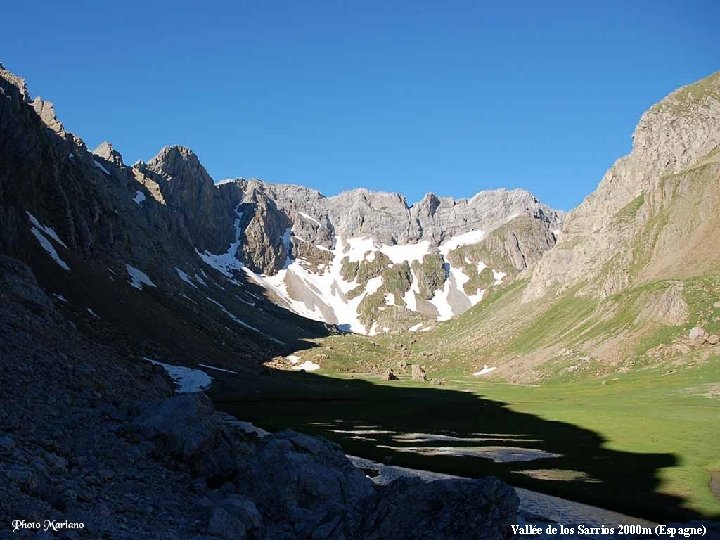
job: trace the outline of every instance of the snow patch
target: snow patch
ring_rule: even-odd
[[[297,364],[292,367],[293,370],[315,371],[320,369],[320,365],[311,361],[307,360],[301,364]]]
[[[423,323],[421,322],[412,326],[407,330],[410,332],[417,332],[423,325]]]
[[[371,295],[379,290],[383,283],[383,276],[376,276],[376,277],[369,279],[366,285],[365,290],[365,295]]]
[[[154,364],[162,367],[173,380],[177,386],[176,393],[193,393],[200,392],[209,388],[212,383],[212,379],[208,374],[203,371],[182,366],[166,364],[146,357],[144,359]]]
[[[31,231],[38,241],[40,245],[51,257],[59,266],[65,270],[70,270],[70,268],[60,257],[55,249],[52,245],[50,241],[37,229],[33,227]]]
[[[175,270],[180,278],[180,279],[194,288],[198,288],[195,284],[191,279],[188,274],[187,274],[179,268],[175,267]]]
[[[300,211],[297,213],[307,220],[316,224],[319,226],[322,226],[320,222],[316,219],[306,213]]]
[[[285,345],[283,342],[275,338],[253,326],[243,321],[237,317],[223,306],[223,305],[209,297],[205,298],[220,308],[220,310],[238,324],[246,328],[263,336],[268,339],[281,345]]]
[[[216,182],[215,185],[216,186],[232,183],[236,183],[236,179],[232,179],[228,178],[229,179],[223,179]]]
[[[422,241],[415,244],[380,245],[379,250],[387,256],[395,264],[401,263],[406,261],[410,263],[414,261],[421,261],[424,256],[430,253],[430,249],[431,245],[429,241]]]
[[[197,364],[201,367],[227,373],[234,374],[239,374],[235,371],[234,371],[209,365],[201,364]]]
[[[138,205],[142,205],[142,203],[146,200],[146,196],[145,195],[142,191],[138,190],[133,198],[133,201]]]
[[[485,231],[481,230],[473,230],[452,237],[448,240],[442,243],[439,247],[439,251],[443,256],[447,256],[449,252],[461,246],[474,244],[481,241],[485,236]]]
[[[126,269],[128,274],[130,278],[129,284],[136,289],[141,290],[144,285],[152,287],[157,287],[148,276],[147,274],[129,264],[126,264]]]
[[[70,270],[70,268],[61,258],[50,241],[50,238],[67,249],[67,246],[58,236],[56,232],[51,227],[42,225],[32,213],[26,212],[31,222],[31,232],[36,238],[41,246],[62,269],[66,270]]]
[[[474,376],[482,376],[490,373],[497,369],[497,367],[489,367],[488,365],[484,365],[484,367],[480,370],[471,374]]]
[[[236,218],[234,222],[235,234],[235,240],[230,245],[227,251],[221,254],[212,254],[207,251],[200,253],[197,249],[196,252],[205,263],[214,268],[227,277],[232,279],[232,271],[242,269],[243,265],[237,257],[238,250],[241,244],[241,238],[242,232],[241,228],[242,214],[239,209],[240,202],[235,209]]]
[[[33,226],[47,236],[67,249],[67,245],[61,240],[53,228],[48,226],[42,225],[32,213],[26,212]]]
[[[111,174],[106,167],[104,167],[101,163],[96,160],[93,160],[94,165],[99,169],[105,174],[108,176],[112,175]]]

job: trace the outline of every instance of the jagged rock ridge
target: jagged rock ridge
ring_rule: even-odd
[[[548,207],[524,190],[497,190],[482,192],[470,199],[439,198],[430,193],[411,207],[401,195],[357,189],[328,198],[315,190],[292,185],[270,184],[257,180],[223,180],[218,189],[238,191],[242,201],[236,211],[242,216],[236,270],[244,269],[252,279],[267,288],[278,302],[303,315],[365,333],[428,328],[436,321],[450,319],[480,301],[488,288],[506,283],[530,266],[553,244],[564,215]],[[224,260],[222,269],[229,270]]]

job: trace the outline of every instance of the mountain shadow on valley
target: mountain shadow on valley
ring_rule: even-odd
[[[210,394],[218,408],[271,431],[289,428],[314,435],[324,436],[340,444],[346,452],[382,463],[469,477],[495,475],[512,485],[664,523],[670,520],[716,519],[720,517],[703,515],[686,507],[682,497],[661,492],[660,470],[678,465],[678,458],[672,453],[634,453],[607,448],[605,439],[596,432],[569,423],[547,420],[532,414],[514,411],[506,403],[455,390],[374,384],[365,380],[328,378],[311,374],[276,371],[271,376],[255,379],[219,378]],[[528,460],[533,455],[541,459]]]

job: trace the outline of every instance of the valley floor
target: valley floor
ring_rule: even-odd
[[[513,485],[655,521],[720,518],[720,502],[710,489],[711,474],[720,469],[720,453],[716,447],[720,436],[718,386],[720,367],[716,360],[670,372],[651,369],[591,380],[528,386],[510,385],[449,374],[441,387],[430,382],[414,382],[402,375],[399,381],[383,381],[378,374],[300,373],[277,371],[261,380],[243,381],[231,376],[216,381],[212,395],[218,407],[271,431],[287,427],[329,438],[341,444],[346,452],[383,463],[470,477],[495,475]]]

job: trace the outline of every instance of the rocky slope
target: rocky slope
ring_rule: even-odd
[[[549,293],[560,293],[582,282],[582,293],[603,298],[618,293],[634,284],[652,279],[678,277],[684,272],[697,274],[716,265],[717,257],[708,256],[706,244],[717,229],[717,194],[714,182],[720,157],[720,72],[701,81],[676,91],[644,113],[634,133],[632,152],[615,163],[602,179],[596,191],[568,215],[556,249],[544,256],[533,272],[523,299],[531,300]],[[662,220],[665,214],[671,214],[672,222],[655,225],[654,221]],[[637,246],[639,240],[647,245]]]
[[[264,290],[242,276],[228,277],[204,263],[198,252],[226,250],[235,237],[236,211],[241,201],[238,190],[215,186],[192,151],[176,147],[165,148],[148,164],[125,165],[120,154],[106,142],[90,153],[80,139],[66,131],[55,115],[51,104],[38,98],[31,100],[23,81],[4,69],[0,72],[0,252],[17,258],[29,265],[46,291],[63,299],[65,313],[81,325],[139,357],[145,355],[172,363],[217,363],[242,369],[259,369],[262,363],[277,354],[296,349],[305,337],[327,335],[328,328],[278,307],[266,299]]]
[[[518,500],[513,490],[496,479],[430,482],[401,480],[379,488],[346,458],[337,445],[289,431],[264,436],[216,412],[205,394],[191,393],[174,396],[160,366],[128,356],[80,331],[63,314],[62,302],[45,294],[25,263],[0,255],[0,418],[0,538],[131,539],[349,539],[401,537],[391,531],[403,530],[407,538],[456,538],[461,528],[471,527],[473,539],[504,537],[515,519]]]

